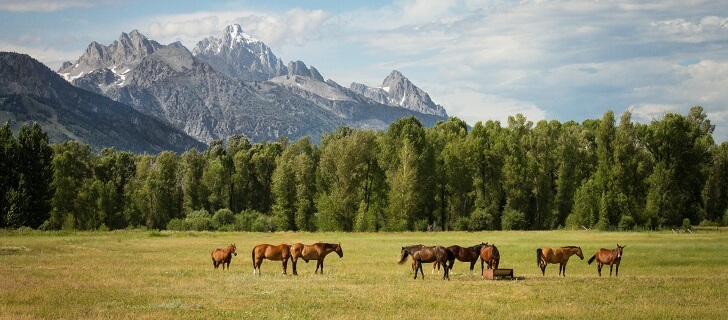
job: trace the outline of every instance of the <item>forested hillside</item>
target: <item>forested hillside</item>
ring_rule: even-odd
[[[16,139],[6,125],[0,131],[0,207],[3,212],[0,227],[28,227],[48,229],[114,229],[145,226],[153,229],[234,230],[268,231],[283,230],[400,231],[405,230],[477,230],[578,228],[621,229],[670,227],[691,224],[726,224],[728,203],[728,142],[715,145],[712,136],[713,128],[701,107],[693,107],[688,115],[670,113],[648,124],[633,123],[629,111],[617,119],[611,110],[598,119],[577,122],[540,121],[535,124],[519,114],[508,119],[507,125],[496,122],[477,123],[471,128],[455,117],[427,129],[414,117],[398,119],[385,132],[344,128],[322,136],[320,144],[313,144],[309,138],[292,141],[254,143],[241,136],[211,143],[205,151],[190,150],[180,155],[167,151],[154,155],[139,155],[107,149],[94,154],[89,146],[70,141],[51,146],[38,126],[23,128]]]

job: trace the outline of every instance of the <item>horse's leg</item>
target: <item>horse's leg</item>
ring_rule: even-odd
[[[450,280],[449,275],[449,267],[446,262],[445,264],[443,280],[446,279],[449,281]]]
[[[547,264],[542,261],[539,264],[539,266],[542,271],[542,276],[545,276],[545,271]]]
[[[282,263],[283,269],[282,275],[283,273],[283,275],[287,275],[287,268],[288,262],[288,258],[284,258]]]
[[[432,266],[432,269],[431,274],[434,274],[435,273],[435,269],[437,266],[438,271],[438,275],[439,273],[440,266],[439,262],[434,262]]]
[[[477,260],[473,260],[475,261],[471,261],[470,266],[470,274],[472,275],[474,271],[474,267]]]
[[[600,278],[601,276],[601,270],[603,266],[603,264],[600,260],[599,262],[598,260],[597,265],[599,276]]]
[[[615,277],[618,277],[618,274],[619,264],[616,264],[615,269],[616,269],[615,272]]]
[[[324,272],[324,260],[322,257],[320,260],[321,272],[322,276]]]
[[[610,278],[612,275],[613,264],[610,264]]]

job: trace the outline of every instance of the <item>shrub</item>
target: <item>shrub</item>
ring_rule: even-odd
[[[204,209],[200,209],[200,210],[193,211],[188,214],[187,217],[189,219],[206,218],[210,218],[212,217],[208,211]]]
[[[503,213],[502,220],[502,230],[521,230],[525,229],[526,220],[525,219],[525,213],[521,212],[517,210],[510,209],[506,209]]]
[[[456,231],[469,231],[470,229],[470,219],[467,217],[461,217],[457,219],[456,219],[454,223],[453,224],[453,230]]]
[[[682,228],[685,230],[691,229],[692,227],[691,223],[689,218],[684,218],[682,224]]]
[[[168,223],[166,228],[167,230],[182,231],[186,231],[190,229],[190,225],[188,221],[181,219],[171,219]]]
[[[218,228],[224,225],[231,224],[235,222],[235,217],[232,211],[226,208],[217,211],[212,218],[212,223],[215,228]]]
[[[427,231],[428,229],[428,223],[427,219],[420,219],[422,220],[418,220],[414,221],[413,226],[413,231]]]
[[[196,218],[194,219],[189,219],[190,223],[190,229],[194,231],[210,231],[214,230],[212,223],[210,218]]]
[[[270,232],[275,231],[275,225],[274,225],[272,217],[261,214],[253,221],[253,222],[251,226],[251,231],[258,232]]]
[[[495,228],[494,224],[495,220],[492,214],[488,212],[483,208],[478,208],[471,213],[470,222],[470,231],[492,230]]]
[[[625,215],[621,217],[621,218],[618,225],[620,230],[629,230],[634,229],[635,225],[636,225],[635,221],[633,217],[628,215]]]

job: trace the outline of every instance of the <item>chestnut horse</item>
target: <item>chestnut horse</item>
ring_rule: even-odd
[[[397,263],[402,264],[407,260],[408,256],[411,256],[415,262],[414,278],[416,280],[418,269],[422,275],[422,279],[424,279],[424,273],[422,267],[422,263],[438,262],[443,265],[445,271],[444,273],[443,280],[449,280],[449,264],[453,263],[455,259],[454,253],[450,250],[442,246],[431,246],[413,245],[415,246],[402,247],[401,252],[401,260]]]
[[[563,275],[565,278],[565,272],[566,266],[570,257],[575,254],[582,260],[584,259],[581,248],[576,246],[565,246],[557,249],[547,248],[539,248],[536,250],[537,258],[537,263],[542,271],[542,275],[545,276],[545,271],[547,264],[560,264],[559,269],[559,275]]]
[[[615,276],[618,276],[618,271],[622,256],[624,246],[619,246],[617,243],[617,248],[611,250],[602,248],[597,251],[594,256],[593,256],[588,260],[588,264],[591,264],[596,258],[597,262],[597,267],[600,278],[601,276],[601,269],[604,264],[610,265],[610,278],[612,274],[612,267],[616,265]]]
[[[474,268],[476,262],[477,262],[480,255],[481,248],[488,243],[482,243],[480,244],[469,247],[463,247],[456,245],[451,246],[447,248],[451,250],[455,255],[456,259],[462,262],[470,262],[470,272],[472,275]],[[436,266],[439,274],[440,264],[437,262],[433,263],[433,269],[432,271],[433,275]],[[449,267],[449,271],[451,272],[454,265],[454,262]]]
[[[260,267],[264,258],[269,260],[276,261],[282,261],[283,274],[285,275],[287,271],[287,266],[288,260],[290,256],[290,246],[286,244],[282,244],[275,246],[268,244],[259,244],[253,248],[252,253],[252,259],[254,270],[254,274],[260,274]]]
[[[236,244],[232,244],[224,249],[216,248],[211,253],[211,257],[213,262],[214,268],[217,269],[221,264],[224,270],[227,263],[227,268],[229,271],[229,266],[233,255],[237,256],[236,248]]]
[[[483,245],[480,250],[481,268],[481,276],[483,276],[484,270],[484,263],[487,263],[489,269],[497,269],[499,264],[500,257],[499,252],[496,246],[492,244],[487,245]]]
[[[323,265],[324,259],[330,252],[336,252],[341,259],[343,256],[343,251],[340,244],[326,243],[318,243],[311,245],[305,245],[300,243],[291,244],[291,255],[293,270],[293,275],[297,275],[297,261],[299,257],[307,263],[311,260],[317,260],[317,264],[315,274],[318,272],[320,266],[321,274],[323,274]]]

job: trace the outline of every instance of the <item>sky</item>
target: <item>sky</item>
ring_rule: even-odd
[[[191,50],[199,40],[209,36],[220,37],[225,26],[236,23],[247,33],[265,43],[285,62],[298,60],[315,67],[325,77],[347,87],[354,81],[376,87],[393,70],[397,70],[430,95],[433,101],[444,106],[448,113],[473,125],[478,121],[497,120],[506,125],[508,117],[520,113],[535,123],[541,120],[578,121],[601,118],[607,110],[612,110],[617,118],[627,110],[632,111],[632,121],[643,123],[661,119],[668,111],[686,115],[692,106],[702,106],[716,128],[713,136],[717,143],[728,141],[728,6],[722,1],[683,0],[649,1],[524,0],[520,1],[439,0],[297,1],[61,0],[0,0],[0,50],[26,53],[57,71],[63,61],[76,61],[92,40],[109,46],[123,32],[135,30],[163,44],[180,41]]]

